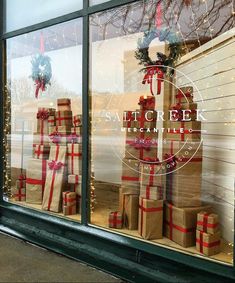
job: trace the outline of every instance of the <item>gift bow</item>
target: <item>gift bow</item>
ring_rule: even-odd
[[[176,110],[177,112],[178,113],[173,113],[173,117],[176,121],[176,119],[180,121],[183,120],[183,116],[182,107],[180,103],[178,103],[174,105],[171,107],[171,110]]]
[[[38,98],[39,90],[42,89],[40,90],[45,91],[45,83],[44,79],[39,79],[35,81],[36,85],[35,97]]]
[[[135,149],[144,149],[148,151],[152,148],[151,147],[153,144],[152,140],[149,138],[144,139],[138,138],[136,138],[134,142],[130,145],[135,147]]]
[[[161,92],[161,83],[162,83],[164,78],[164,74],[162,70],[158,67],[155,66],[151,67],[147,67],[146,72],[146,73],[143,79],[142,84],[146,84],[146,83],[150,84],[150,91],[153,96],[154,96],[152,83],[153,81],[153,77],[156,73],[157,77],[157,94],[158,96]]]
[[[81,137],[75,133],[72,133],[72,134],[68,136],[68,139],[69,143],[76,143],[78,138]]]
[[[47,120],[49,117],[49,112],[46,110],[39,110],[39,112],[37,114],[37,119],[43,120]]]
[[[54,160],[48,163],[48,165],[50,170],[58,170],[62,168],[62,166],[63,166],[65,165],[61,162],[59,162]]]
[[[147,104],[155,103],[155,98],[153,97],[145,97],[141,96],[139,100],[138,106],[139,105],[140,105],[144,108],[142,109],[147,109]]]
[[[61,134],[60,134],[56,131],[52,133],[49,135],[49,136],[52,141],[52,142],[57,144],[60,143],[62,137]]]
[[[21,180],[26,180],[26,176],[22,174],[21,174],[18,179],[18,180],[23,181]]]

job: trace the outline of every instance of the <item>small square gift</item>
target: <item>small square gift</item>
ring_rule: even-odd
[[[54,146],[51,146],[49,161],[47,161],[47,173],[46,177],[45,188],[43,198],[42,209],[55,212],[61,212],[62,192],[65,182],[65,178],[66,168],[65,170],[66,163],[66,159],[67,147],[65,146],[58,145]]]
[[[76,193],[74,192],[67,191],[63,192],[63,206],[73,206],[75,205],[76,207]]]
[[[180,121],[168,121],[166,127],[166,138],[167,140],[186,141],[200,141],[201,139],[201,122],[199,121],[190,121],[186,122]]]
[[[37,133],[39,133],[41,135],[47,135],[49,130],[48,128],[49,124],[48,121],[50,116],[55,116],[55,109],[51,108],[39,108],[37,114]]]
[[[198,213],[197,218],[197,230],[200,231],[210,234],[214,234],[218,232],[219,228],[219,224],[218,215],[213,213],[208,213],[204,211]]]
[[[34,148],[34,153],[33,157],[37,159],[48,159],[49,157],[50,150],[50,146],[44,145],[36,144]]]
[[[73,206],[63,206],[63,213],[65,216],[70,215],[75,215],[77,213],[77,209],[76,205],[71,205]]]
[[[139,194],[140,185],[139,184],[139,163],[137,160],[129,159],[123,159],[122,170],[122,187],[123,193],[135,194]]]
[[[81,195],[81,188],[82,176],[80,175],[68,175],[68,184],[70,184],[70,190],[77,193],[79,195]]]
[[[49,127],[49,137],[51,141],[50,145],[57,144],[66,145],[69,141],[70,131],[70,127],[66,126],[51,126],[53,127]]]
[[[140,197],[145,198],[143,199],[158,200],[162,200],[163,198],[163,190],[162,186],[155,186],[141,185],[140,190]]]
[[[196,249],[201,253],[205,255],[210,256],[217,254],[220,252],[220,240],[221,236],[220,232],[216,232],[215,234],[209,234],[202,231],[198,231],[197,229],[196,234]]]
[[[82,115],[80,114],[76,115],[73,117],[73,123],[74,127],[78,127],[82,126]]]
[[[175,96],[176,100],[176,102],[181,104],[182,103],[192,103],[193,101],[193,87],[189,86],[185,86],[187,87],[182,87],[178,89]]]
[[[72,127],[72,111],[56,111],[55,114],[56,126],[65,126]]]
[[[150,163],[140,163],[140,173],[141,171],[140,178],[140,183],[141,185],[152,186],[156,187],[157,186],[161,187],[162,185],[162,169],[161,164],[157,158],[156,160]]]
[[[140,109],[143,110],[154,110],[155,108],[155,97],[153,96],[140,96],[139,101]]]
[[[152,240],[162,238],[163,236],[162,228],[163,224],[163,201],[161,200],[149,200],[141,198],[139,198],[139,220],[138,231],[141,236],[145,239]]]
[[[61,111],[71,111],[71,100],[68,98],[59,98],[58,100],[57,98],[57,102],[58,110]]]
[[[114,211],[116,212],[110,212],[109,217],[109,226],[110,228],[121,229],[122,227],[123,222],[122,219],[122,214],[120,212]]]
[[[81,175],[82,165],[82,145],[80,144],[76,144],[72,143],[67,145],[68,150],[67,154],[68,160],[68,174],[71,175]]]
[[[45,187],[45,183],[47,171],[47,160],[43,159],[37,159],[33,158],[28,160],[27,168],[26,173],[26,202],[28,203],[37,204],[41,204],[44,192]]]
[[[122,197],[123,203],[123,219],[124,225],[127,229],[132,230],[137,230],[138,228],[138,218],[139,200],[139,196],[137,195],[127,194],[123,194],[123,199]]]

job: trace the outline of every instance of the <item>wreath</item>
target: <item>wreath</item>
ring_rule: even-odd
[[[31,61],[32,67],[32,74],[31,76],[36,86],[35,97],[38,98],[39,90],[45,91],[47,87],[47,86],[51,84],[50,82],[52,75],[51,61],[50,57],[43,54],[38,54],[34,56]]]
[[[166,74],[174,74],[174,67],[176,62],[179,58],[182,53],[182,50],[179,38],[176,34],[168,29],[159,30],[155,29],[148,31],[144,32],[144,36],[138,40],[138,44],[137,49],[135,53],[135,57],[139,62],[140,65],[144,65],[145,67],[150,66],[156,65]],[[152,60],[149,55],[149,45],[155,38],[159,38],[160,41],[167,41],[169,44],[169,56],[159,52],[156,53],[157,57],[157,60]],[[146,68],[140,70],[146,72]]]

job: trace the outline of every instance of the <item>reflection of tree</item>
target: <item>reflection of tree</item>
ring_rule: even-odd
[[[141,1],[127,5],[123,7],[109,11],[105,11],[91,17],[91,23],[93,27],[93,40],[103,40],[112,37],[125,35],[135,33],[155,27],[156,15],[156,8],[159,3],[162,9],[162,13],[163,27],[169,27],[181,35],[183,41],[202,40],[204,42],[205,38],[210,39],[234,27],[234,23],[233,0],[150,0],[148,1]]]

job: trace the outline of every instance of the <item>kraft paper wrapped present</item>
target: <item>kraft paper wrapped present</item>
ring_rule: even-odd
[[[39,144],[47,146],[49,146],[50,138],[49,140],[49,136],[47,133],[46,135],[37,133],[33,133],[33,148],[35,148],[35,145]]]
[[[196,242],[196,238],[195,237],[196,233],[196,229],[197,215],[201,210],[209,211],[212,209],[208,206],[182,208],[178,208],[167,202],[166,202],[164,206],[164,233],[166,237],[184,247],[188,247],[195,246]]]
[[[68,152],[67,151],[68,163],[68,174],[71,175],[81,175],[82,165],[82,145],[80,144],[69,143],[67,146]]]
[[[123,159],[122,162],[122,175],[121,179],[122,183],[122,187],[123,193],[135,194],[139,194],[140,187],[139,178],[139,163],[137,160],[129,159]]]
[[[109,225],[110,228],[121,229],[123,224],[122,215],[120,212],[114,211],[116,212],[110,212],[109,217],[109,221],[108,219]]]
[[[138,110],[134,111],[124,111],[123,116],[123,127],[130,128],[135,128],[152,129],[156,127],[157,112],[153,110]]]
[[[197,230],[200,231],[204,232],[208,234],[212,234],[212,235],[217,233],[219,229],[219,218],[217,214],[212,213],[208,213],[204,211],[201,211],[197,216]]]
[[[51,126],[55,126],[55,115],[51,116],[49,116],[48,121],[48,126],[50,127]]]
[[[153,96],[140,96],[139,100],[140,110],[154,110],[155,108],[155,97]]]
[[[51,146],[49,161],[47,161],[47,168],[48,168],[46,177],[45,188],[43,198],[42,209],[48,211],[59,212],[61,211],[62,197],[62,192],[64,187],[66,170],[66,159],[67,147],[65,146],[58,145],[54,146]]]
[[[177,207],[194,207],[201,206],[201,193],[202,171],[202,162],[193,159],[187,163],[183,162],[183,163],[178,162],[177,166],[182,166],[179,168],[175,167],[175,171],[171,172],[165,176],[166,182],[166,200],[170,201],[174,205]],[[170,168],[172,171],[174,168]]]
[[[162,169],[161,164],[157,158],[150,163],[140,163],[140,185],[152,186],[157,187],[155,186],[160,186],[160,188],[163,184],[162,183]]]
[[[57,106],[59,111],[71,111],[71,100],[68,98],[60,98],[58,99],[57,100]]]
[[[49,127],[49,131],[50,145],[57,144],[66,145],[70,140],[70,135],[71,127],[67,126],[51,126],[53,127]]]
[[[187,87],[182,87],[177,90],[176,93],[175,97],[176,99],[176,103],[192,103],[193,101],[193,87],[189,86],[185,86]]]
[[[141,185],[140,188],[140,197],[145,198],[143,199],[158,200],[162,200],[163,198],[163,187],[161,186],[155,186]]]
[[[70,185],[70,190],[77,193],[79,195],[81,195],[81,190],[82,176],[80,175],[68,175],[68,182]]]
[[[170,106],[170,110],[172,110],[172,118],[176,121],[195,121],[197,118],[197,104],[195,103],[177,103]]]
[[[26,188],[26,176],[23,174],[22,173],[16,181],[16,187],[17,189],[21,189]]]
[[[49,131],[48,127],[49,125],[48,121],[50,116],[55,116],[55,109],[51,108],[39,108],[37,114],[37,133],[39,133],[41,135],[48,135]]]
[[[26,189],[24,188],[18,189],[20,188],[12,188],[12,194],[15,201],[25,201],[26,199]]]
[[[70,215],[75,215],[77,213],[77,209],[76,205],[71,205],[73,206],[63,206],[63,213],[65,216]]]
[[[55,114],[56,126],[65,126],[72,127],[72,111],[56,111]]]
[[[220,242],[221,234],[219,231],[214,234],[208,234],[202,231],[198,231],[197,229],[196,234],[196,249],[201,253],[207,256],[211,256],[220,253],[220,246],[221,240]]]
[[[50,150],[50,146],[44,145],[36,144],[34,148],[34,153],[33,157],[37,159],[48,159],[49,157]]]
[[[75,205],[76,207],[76,193],[74,192],[67,191],[63,192],[63,206],[73,206]]]
[[[149,132],[136,132],[132,131],[134,132],[127,132],[126,135],[125,157],[126,158],[133,159],[137,159],[141,161],[147,160],[150,159],[152,160],[157,158],[158,146],[158,135],[157,133]]]
[[[139,200],[139,195],[125,194],[122,195],[123,207],[123,212],[122,210],[124,226],[125,227],[130,230],[137,230],[138,228],[138,218]]]
[[[135,112],[137,111],[132,111],[128,110],[123,112],[123,127],[126,128],[134,128],[136,125],[137,117],[135,116]]]
[[[190,121],[186,122],[178,121],[170,121],[166,122],[166,138],[167,140],[186,141],[200,141],[201,139],[201,122],[199,121]]]
[[[69,136],[69,143],[82,143],[82,127],[72,127],[71,130],[71,132]]]
[[[163,233],[162,229],[163,225],[163,201],[161,200],[149,200],[141,198],[139,198],[139,217],[138,232],[144,239],[149,240],[159,239],[163,237]]]
[[[33,158],[28,160],[26,174],[26,202],[28,203],[37,204],[41,204],[42,202],[44,192],[45,188],[45,183],[47,171],[47,161],[43,159],[37,159]]]
[[[76,115],[73,117],[73,123],[74,127],[78,127],[82,126],[82,115],[80,114]]]

